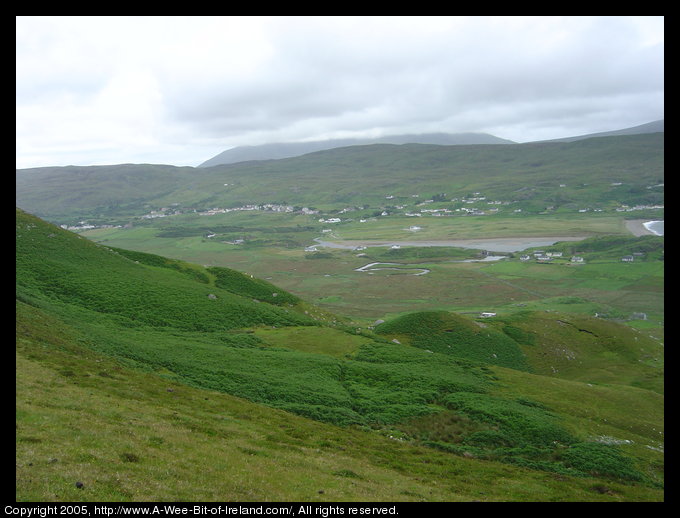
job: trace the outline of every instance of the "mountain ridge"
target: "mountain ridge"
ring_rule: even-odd
[[[393,135],[373,138],[353,138],[320,140],[305,142],[282,142],[248,146],[239,146],[228,149],[199,164],[199,168],[230,164],[245,161],[289,158],[313,152],[349,146],[379,144],[397,144],[468,145],[520,144],[491,134],[473,132],[449,133],[437,132],[434,133]],[[621,135],[630,135],[664,131],[664,119],[632,127],[609,131],[548,140],[526,142],[570,142],[595,137]]]
[[[226,150],[198,165],[199,168],[236,163],[244,161],[289,158],[323,150],[360,145],[383,144],[393,144],[397,145],[415,143],[441,145],[459,145],[514,144],[515,142],[484,133],[475,133],[468,132],[455,134],[441,133],[413,134],[396,135],[373,138],[352,138],[321,140],[305,142],[287,142],[271,143],[249,146],[239,146]]]
[[[585,139],[592,138],[611,136],[644,134],[649,133],[664,132],[664,119],[659,120],[636,126],[622,129],[581,135],[569,137],[538,141],[539,142],[572,142]]]
[[[275,204],[335,210],[350,206],[381,208],[386,202],[386,196],[401,197],[400,203],[415,203],[414,193],[426,200],[438,192],[457,197],[480,191],[491,199],[532,203],[535,210],[543,210],[548,206],[624,203],[630,205],[659,203],[663,194],[647,187],[663,183],[663,132],[584,139],[574,142],[533,143],[510,145],[465,145],[449,146],[418,144],[378,144],[330,149],[284,159],[246,162],[203,168],[164,166],[97,166],[16,170],[16,205],[41,217],[60,218],[59,224],[91,217],[140,217],[152,209],[177,207],[185,211],[240,207],[252,204]],[[582,184],[598,185],[588,190],[575,188]],[[627,187],[615,190],[622,182]]]

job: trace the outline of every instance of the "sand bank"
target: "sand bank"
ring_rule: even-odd
[[[319,246],[334,248],[352,249],[360,246],[373,247],[383,247],[395,245],[421,247],[442,246],[468,248],[500,252],[514,252],[534,247],[548,246],[560,241],[579,241],[589,237],[585,236],[523,237],[490,238],[430,241],[384,241],[350,240],[339,242],[321,241],[319,238],[315,239]]]
[[[640,219],[638,220],[626,220],[625,223],[626,227],[633,235],[637,237],[647,235],[656,235],[655,233],[647,229],[644,224],[649,222],[649,219]]]

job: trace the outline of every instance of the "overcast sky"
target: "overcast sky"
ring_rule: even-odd
[[[435,132],[484,132],[518,142],[557,138],[630,127],[664,118],[664,17],[17,17],[16,36],[16,122],[17,168],[57,165],[91,165],[129,163],[156,163],[196,166],[224,150],[237,146],[277,142]]]

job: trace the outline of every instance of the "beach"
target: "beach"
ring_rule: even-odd
[[[636,237],[647,235],[657,235],[656,233],[648,229],[645,224],[651,221],[647,219],[640,219],[638,220],[626,220],[625,223],[627,229]]]
[[[352,249],[361,246],[372,247],[383,246],[413,246],[420,247],[443,246],[479,249],[500,252],[514,252],[533,247],[548,246],[560,241],[580,241],[589,236],[542,237],[523,237],[489,238],[454,240],[430,241],[373,241],[365,240],[361,241],[353,240],[342,241],[341,243],[327,241],[323,241],[319,238],[315,239],[319,246],[334,248]]]
[[[562,241],[580,241],[590,236],[588,235],[577,236],[503,237],[453,240],[405,241],[363,240],[344,240],[340,242],[326,241],[316,237],[316,246],[345,249],[353,249],[360,247],[414,246],[419,247],[445,246],[478,249],[499,252],[516,252],[531,248],[546,246]],[[663,221],[656,221],[647,219],[625,220],[626,229],[636,237],[648,235],[663,235]],[[653,227],[655,231],[649,229]]]

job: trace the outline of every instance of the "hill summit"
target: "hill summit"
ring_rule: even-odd
[[[209,167],[246,161],[288,158],[314,152],[343,147],[377,144],[393,144],[397,145],[406,144],[457,145],[492,144],[511,144],[515,142],[484,133],[458,133],[454,134],[442,133],[431,133],[427,134],[415,134],[395,135],[376,138],[334,139],[305,142],[293,142],[273,143],[254,146],[240,146],[226,150],[199,165],[198,167]]]

